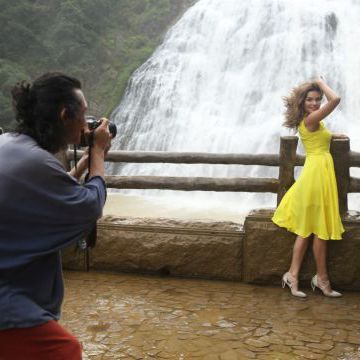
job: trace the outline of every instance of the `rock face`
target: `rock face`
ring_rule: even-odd
[[[101,219],[98,224],[98,240],[95,249],[90,250],[90,268],[96,270],[149,273],[179,276],[234,280],[252,283],[280,285],[282,275],[289,267],[295,235],[274,225],[271,220],[273,210],[255,210],[247,216],[244,226],[230,222],[190,221],[165,219],[127,218],[107,216]],[[360,290],[360,213],[347,214],[343,221],[346,231],[342,241],[329,241],[328,266],[331,280],[335,288],[347,290]],[[63,264],[68,269],[84,269],[84,254],[71,247],[63,251]],[[316,271],[310,244],[302,267],[300,280],[303,286],[309,287],[311,278]]]
[[[296,235],[290,233],[272,223],[271,219],[273,212],[272,210],[257,210],[249,214],[245,221],[244,227],[245,233],[244,242],[243,263],[244,275],[243,280],[247,282],[267,284],[280,284],[282,274],[288,270],[290,263],[292,254],[292,250]],[[356,213],[346,215],[343,220],[344,226],[346,231],[343,236],[343,240],[339,241],[329,241],[328,246],[328,269],[331,281],[335,287],[341,289],[356,290],[360,290],[360,214]],[[312,253],[312,245],[310,242],[301,271],[300,280],[305,286],[309,287],[311,278],[316,272],[316,268]]]
[[[259,210],[250,213],[245,219],[244,228],[246,235],[244,242],[243,254],[244,264],[244,275],[243,280],[247,282],[279,284],[282,275],[288,268],[290,263],[293,244],[296,236],[284,230],[272,223],[271,218],[273,211]]]
[[[98,238],[96,248],[91,250],[90,265],[92,269],[118,271],[156,273],[168,275],[224,279],[241,280],[241,263],[242,243],[244,234],[241,225],[229,222],[186,221],[163,219],[155,219],[119,218],[108,216],[102,219],[98,225]],[[64,264],[67,268],[76,269],[83,269],[83,255],[75,252],[73,247],[65,251],[63,257]]]

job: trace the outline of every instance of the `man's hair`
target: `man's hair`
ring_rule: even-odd
[[[15,85],[11,92],[13,105],[15,113],[15,117],[18,124],[15,130],[18,133],[25,134],[32,137],[41,147],[50,152],[54,153],[67,146],[64,126],[60,116],[62,110],[65,109],[65,115],[70,118],[75,118],[81,107],[81,101],[75,91],[77,89],[81,89],[81,82],[75,78],[57,72],[45,74],[36,79],[32,84],[23,81]]]

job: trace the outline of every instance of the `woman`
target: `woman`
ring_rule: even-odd
[[[327,130],[322,120],[332,112],[339,104],[340,98],[325,82],[321,77],[314,82],[304,84],[294,89],[289,97],[284,98],[286,109],[284,126],[298,131],[306,153],[306,160],[301,174],[297,180],[284,196],[272,219],[274,223],[289,230],[297,235],[293,250],[292,259],[289,271],[284,274],[282,278],[283,288],[286,284],[294,296],[306,298],[306,294],[298,289],[298,276],[304,256],[310,240],[313,236],[313,252],[316,264],[317,272],[311,281],[312,289],[319,288],[325,296],[334,297],[341,297],[340,293],[332,290],[329,280],[326,263],[328,240],[340,240],[344,230],[339,213],[337,188],[332,157],[329,151],[331,138],[335,136]],[[327,102],[321,107],[322,94],[326,96]],[[345,135],[336,135],[343,138]]]
[[[91,153],[91,165],[88,182],[82,186],[71,174],[80,176],[79,170],[68,175],[61,162],[53,155],[71,144],[79,144],[82,132],[86,127],[85,116],[87,105],[79,80],[59,73],[46,74],[35,80],[32,84],[20,83],[13,88],[12,95],[18,126],[15,133],[4,134],[0,136],[0,317],[0,359],[5,360],[36,359],[77,360],[81,359],[81,348],[78,340],[58,323],[63,297],[63,281],[61,267],[60,250],[65,247],[82,239],[101,215],[106,197],[106,189],[104,179],[104,153],[108,146],[110,139],[107,120],[103,119],[101,124],[95,131],[95,140]]]

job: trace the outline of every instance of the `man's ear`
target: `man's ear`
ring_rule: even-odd
[[[67,113],[67,109],[64,107],[63,107],[60,112],[60,118],[63,123],[66,124],[66,123],[68,119]]]

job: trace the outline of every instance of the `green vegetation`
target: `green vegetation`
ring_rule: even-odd
[[[0,18],[1,27],[0,34],[0,126],[10,127],[13,119],[10,97],[10,89],[19,80],[30,80],[47,71],[61,71],[77,77],[81,80],[90,105],[90,111],[97,115],[109,115],[115,106],[119,103],[129,77],[133,71],[145,61],[159,44],[164,34],[184,10],[196,0],[11,0],[0,0],[1,13]]]

